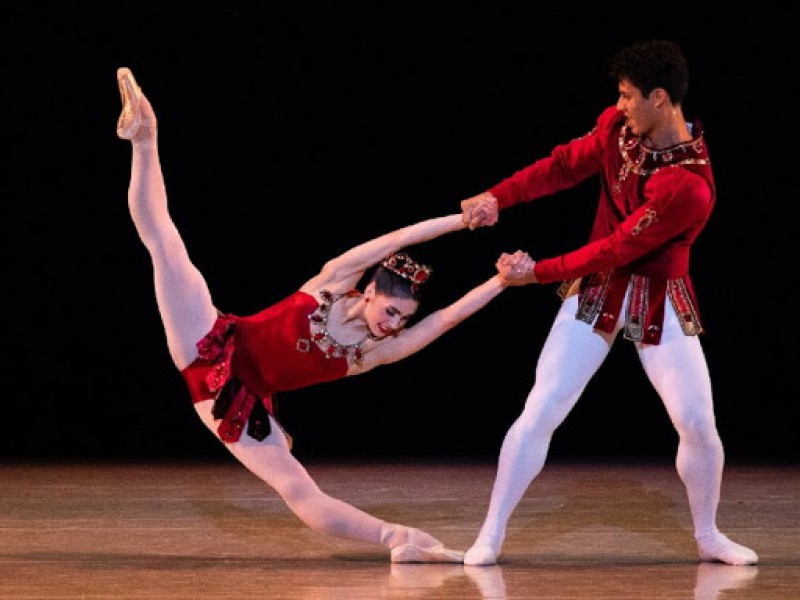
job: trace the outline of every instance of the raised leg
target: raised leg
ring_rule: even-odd
[[[117,133],[121,138],[130,140],[132,148],[131,173],[128,196],[130,214],[139,237],[149,253],[152,261],[156,300],[162,320],[170,353],[178,369],[183,369],[197,357],[196,344],[212,327],[217,315],[206,281],[190,259],[182,238],[175,225],[168,209],[166,188],[161,168],[157,140],[157,120],[154,110],[128,68],[120,68],[116,73],[123,107],[117,123]]]

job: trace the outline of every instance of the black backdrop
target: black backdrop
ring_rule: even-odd
[[[562,2],[514,3],[316,3],[209,2],[204,5],[168,3],[91,7],[60,4],[8,8],[3,20],[3,261],[4,324],[2,457],[54,460],[219,457],[225,452],[194,417],[183,382],[168,358],[154,302],[149,263],[125,207],[131,149],[113,133],[119,108],[115,69],[130,65],[159,113],[162,160],[175,218],[221,309],[242,314],[255,311],[293,291],[329,257],[367,238],[418,219],[458,211],[458,203],[589,128],[602,108],[616,101],[616,85],[606,77],[607,58],[622,45],[644,37],[669,37],[685,45],[693,74],[684,112],[704,122],[720,191],[716,212],[697,245],[692,266],[708,331],[703,341],[712,373],[720,431],[730,460],[797,461],[797,314],[791,261],[797,230],[788,158],[795,143],[796,109],[791,90],[798,66],[782,15],[765,4],[739,11],[640,5],[591,7]],[[282,414],[300,457],[493,457],[533,382],[534,362],[558,306],[554,285],[510,289],[487,308],[416,356],[359,377],[281,395]],[[498,253],[523,248],[540,258],[575,248],[585,240],[594,208],[595,181],[574,190],[508,210],[495,228],[454,234],[413,250],[416,256],[435,265],[425,309],[441,305],[491,274]],[[620,341],[554,439],[552,455],[600,458],[673,456],[676,436],[629,343]]]

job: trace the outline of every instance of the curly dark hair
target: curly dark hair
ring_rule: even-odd
[[[669,96],[672,103],[678,105],[683,101],[688,91],[689,73],[688,63],[681,48],[677,43],[667,40],[648,40],[635,43],[622,49],[610,61],[610,74],[617,82],[627,79],[646,97],[656,88],[663,88]]]

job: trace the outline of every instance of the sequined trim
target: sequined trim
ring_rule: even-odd
[[[246,425],[248,435],[254,439],[261,441],[271,433],[268,405],[274,409],[272,396],[262,397],[250,392],[240,380],[232,375],[231,367],[234,348],[235,316],[227,315],[220,315],[211,331],[196,344],[200,357],[211,365],[205,378],[205,382],[210,392],[215,393],[212,415],[218,421],[217,432],[221,440],[228,443],[238,441]]]
[[[212,365],[205,379],[209,391],[217,393],[229,379],[231,371],[231,359],[234,347],[233,335],[235,326],[235,318],[229,315],[220,315],[214,324],[213,329],[196,344],[200,358],[208,362]]]
[[[663,326],[663,312],[658,305],[651,307],[652,281],[649,277],[638,275],[631,275],[626,287],[627,304],[622,326],[623,338],[636,342],[658,343]],[[619,305],[620,299],[616,293],[609,295],[610,285],[614,272],[594,274],[585,279],[581,288],[578,307],[575,317],[599,330],[611,332],[614,324],[619,316]],[[666,293],[677,314],[683,331],[685,335],[698,335],[704,331],[684,278],[666,280]],[[568,280],[559,285],[559,295],[565,294],[575,280]]]
[[[594,323],[602,307],[607,294],[610,277],[610,273],[597,273],[589,276],[582,286],[579,306],[576,314],[576,318],[590,324]]]
[[[643,341],[645,332],[644,328],[649,310],[649,279],[638,275],[633,275],[630,281],[630,285],[628,293],[628,301],[625,318],[623,333],[624,337],[629,340],[639,342]]]
[[[557,289],[557,294],[559,298],[563,301],[567,298],[572,287],[579,278],[571,278],[573,279],[568,279],[561,282]]]
[[[679,320],[683,332],[687,335],[697,335],[703,332],[704,329],[700,321],[698,312],[692,301],[691,296],[687,288],[684,280],[680,279],[668,280],[668,295]]]
[[[645,229],[653,224],[658,221],[657,215],[656,211],[650,208],[647,208],[644,215],[639,219],[636,225],[632,228],[630,232],[632,236],[637,236]]]
[[[619,151],[623,160],[616,181],[612,186],[612,194],[617,195],[622,194],[622,186],[630,173],[640,176],[650,176],[662,169],[687,165],[705,165],[710,164],[707,154],[702,132],[697,124],[698,132],[697,137],[689,141],[668,148],[656,150],[650,149],[641,143],[641,136],[634,136],[627,125],[621,127],[618,141]]]

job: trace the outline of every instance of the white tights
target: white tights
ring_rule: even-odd
[[[274,489],[281,497],[292,512],[307,526],[313,530],[335,536],[379,544],[391,549],[411,541],[423,547],[431,547],[440,544],[438,540],[423,531],[381,520],[323,492],[298,460],[292,455],[287,441],[278,424],[270,417],[272,431],[266,439],[260,442],[243,433],[238,442],[224,444],[227,449],[250,471]],[[216,435],[217,424],[211,413],[213,399],[194,404],[201,421]]]
[[[611,346],[602,336],[593,332],[592,326],[575,318],[578,300],[576,294],[563,303],[542,349],[535,372],[535,381],[522,412],[507,432],[500,451],[498,467],[487,514],[476,541],[466,554],[465,564],[493,564],[500,553],[509,518],[532,482],[544,466],[553,433],[571,411],[589,381],[606,358]],[[679,436],[676,464],[677,471],[686,489],[700,556],[705,560],[717,560],[733,564],[756,563],[757,557],[752,551],[731,541],[717,530],[716,521],[724,459],[723,447],[716,428],[710,381],[706,361],[698,337],[685,335],[668,301],[662,339],[659,345],[637,345],[637,351],[646,373],[660,397]]]

